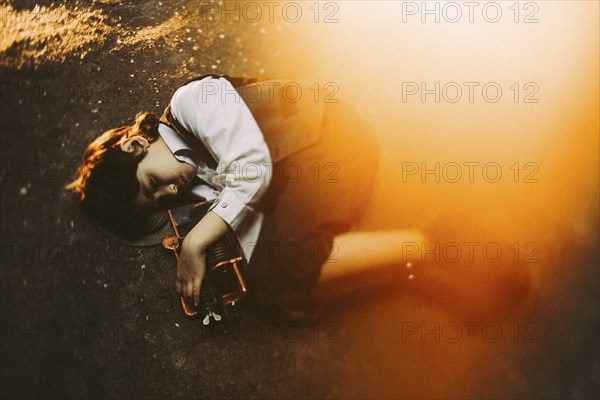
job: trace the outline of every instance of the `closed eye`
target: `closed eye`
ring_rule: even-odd
[[[153,184],[151,178],[146,179],[148,180],[142,181],[140,187],[142,194],[145,198],[151,201],[153,200],[155,191],[152,186],[153,186]]]
[[[150,181],[150,189],[152,192],[156,192],[158,185],[154,177],[150,177],[149,179]]]

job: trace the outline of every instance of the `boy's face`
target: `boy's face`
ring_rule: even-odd
[[[160,137],[152,143],[141,137],[134,137],[125,141],[121,146],[122,151],[138,154],[143,151],[145,155],[138,165],[136,176],[140,188],[134,203],[145,209],[153,211],[166,207],[189,189],[192,181],[196,175],[196,169],[191,165],[176,159]]]

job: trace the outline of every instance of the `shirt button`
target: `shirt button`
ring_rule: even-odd
[[[222,202],[221,205],[222,208],[226,208],[228,204],[226,203],[228,202]]]

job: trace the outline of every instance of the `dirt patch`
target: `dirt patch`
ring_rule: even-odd
[[[48,7],[36,5],[32,10],[25,9],[17,10],[10,4],[0,5],[0,12],[3,24],[0,40],[0,66],[9,68],[38,67],[43,63],[61,63],[71,59],[83,59],[89,52],[102,46],[111,28],[105,23],[106,17],[98,10],[80,6],[70,9],[63,5],[55,7]]]

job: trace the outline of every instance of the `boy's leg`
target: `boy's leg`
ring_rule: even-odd
[[[351,232],[335,236],[334,241],[336,247],[324,265],[315,295],[323,299],[338,298],[356,294],[365,289],[397,288],[401,293],[407,291],[457,316],[474,320],[511,311],[526,298],[530,290],[528,265],[507,256],[495,264],[476,259],[473,263],[466,259],[453,263],[432,258],[432,254],[421,254],[422,249],[433,249],[437,243],[460,242],[462,237],[458,232],[448,232],[441,237],[432,232],[427,236],[419,231],[391,231],[375,232]],[[486,231],[479,231],[474,237],[483,241],[487,236]],[[471,229],[475,230],[476,223],[470,220]],[[505,248],[503,254],[511,253]]]
[[[378,150],[371,131],[350,107],[341,103],[330,107],[323,124],[322,137],[318,143],[291,156],[274,168],[272,182],[260,208],[265,214],[265,219],[255,251],[249,266],[249,282],[254,288],[253,293],[264,301],[277,296],[277,292],[297,293],[305,296],[317,286],[321,270],[335,247],[334,240],[335,235],[350,230],[354,222],[359,219],[364,210],[369,195],[372,190],[378,168]],[[350,247],[342,244],[345,249]]]
[[[413,262],[414,249],[420,247],[425,240],[424,234],[417,230],[387,230],[383,231],[354,231],[335,235],[332,253],[323,266],[320,282],[325,282],[338,279],[348,275],[373,272],[374,270],[389,266],[405,268],[405,264],[409,261]]]

